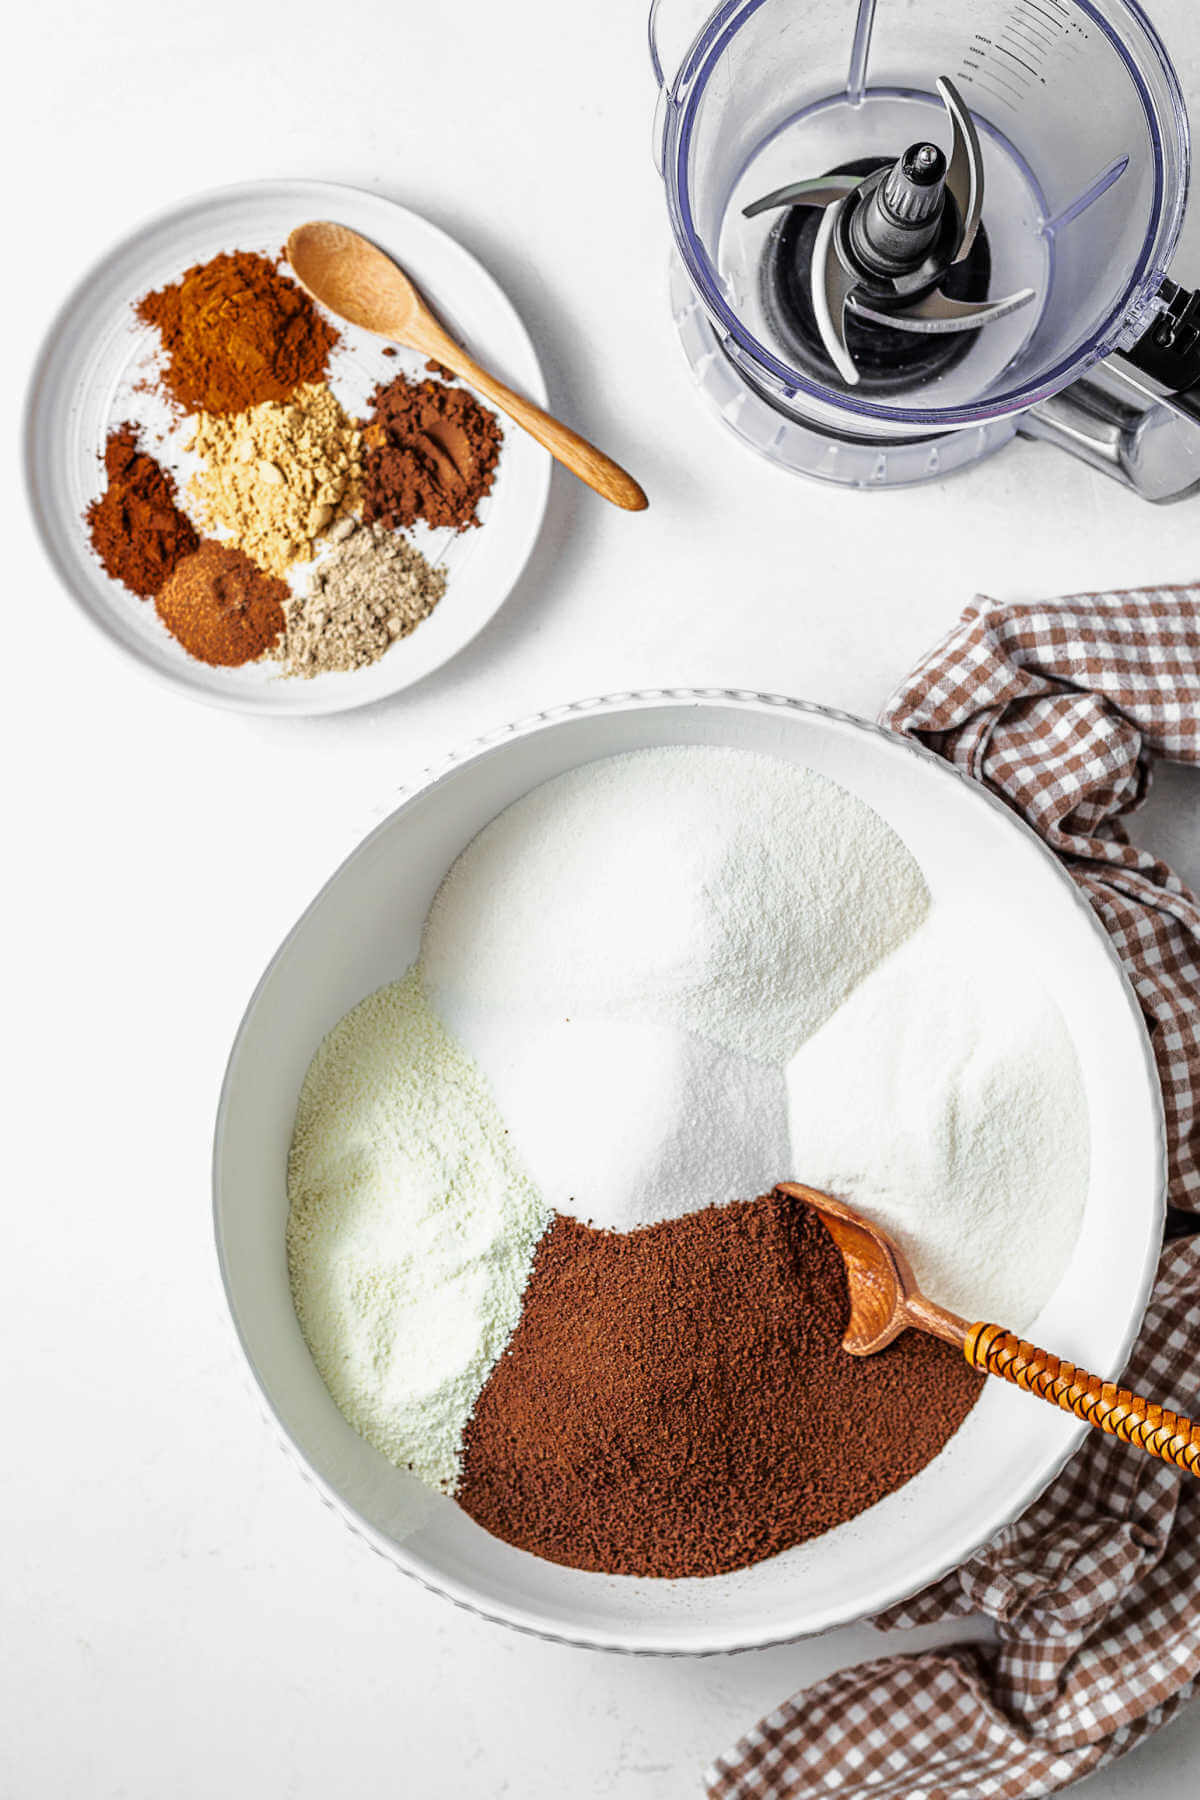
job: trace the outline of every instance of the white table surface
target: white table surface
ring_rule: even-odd
[[[200,187],[272,174],[332,178],[380,188],[457,233],[505,285],[540,343],[555,405],[635,470],[653,498],[645,518],[617,515],[556,472],[544,535],[517,593],[471,649],[406,697],[340,720],[260,721],[190,706],[123,665],[70,610],[30,538],[14,468],[7,469],[5,787],[11,830],[5,1011],[10,1067],[0,1318],[6,1380],[0,1494],[0,1795],[15,1796],[497,1795],[668,1800],[698,1792],[698,1769],[762,1711],[820,1673],[883,1649],[867,1627],[767,1653],[692,1663],[623,1660],[535,1643],[464,1615],[404,1580],[347,1535],[284,1461],[239,1379],[215,1283],[208,1210],[208,1137],[226,1048],[253,981],[297,911],[394,787],[460,740],[547,704],[611,689],[684,683],[774,688],[869,714],[977,589],[1008,598],[1198,577],[1200,500],[1156,511],[1057,452],[1025,443],[945,486],[868,498],[802,484],[749,455],[702,411],[675,343],[663,293],[667,224],[648,146],[653,93],[644,55],[644,1],[414,4],[36,0],[7,26],[8,343],[35,335],[81,267],[144,213]],[[1195,1795],[1200,1707],[1086,1790],[1096,1800]],[[1197,783],[1164,780],[1140,831],[1200,879]],[[1191,0],[1150,0],[1200,117],[1200,55]],[[1176,273],[1200,282],[1200,217]]]

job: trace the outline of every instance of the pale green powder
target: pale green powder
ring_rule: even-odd
[[[302,1087],[289,1160],[287,1246],[294,1304],[317,1368],[347,1421],[389,1459],[449,1493],[459,1478],[463,1431],[489,1373],[515,1328],[536,1245],[550,1214],[508,1147],[507,1133],[482,1076],[429,1010],[416,969],[353,1008],[319,1046]]]

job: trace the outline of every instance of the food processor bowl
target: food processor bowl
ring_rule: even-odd
[[[1189,167],[1188,123],[1175,73],[1153,28],[1132,0],[928,0],[730,0],[713,13],[684,0],[655,0],[650,22],[651,54],[660,89],[655,141],[676,246],[670,297],[677,325],[696,378],[738,433],[766,454],[804,472],[859,485],[925,480],[988,453],[1011,439],[1024,412],[1069,386],[1097,361],[1132,345],[1150,323],[1181,226]],[[940,85],[960,97],[978,140],[984,193],[979,235],[986,245],[982,275],[989,297],[1032,291],[1027,302],[966,336],[953,356],[912,358],[912,379],[848,381],[801,352],[795,319],[782,316],[772,272],[789,255],[788,281],[808,279],[808,242],[794,229],[802,209],[760,209],[763,195],[843,171],[881,169],[916,144],[951,149]]]

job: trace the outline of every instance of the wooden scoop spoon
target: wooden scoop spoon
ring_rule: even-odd
[[[1104,1381],[988,1323],[969,1323],[929,1300],[920,1292],[907,1259],[891,1239],[840,1200],[797,1183],[779,1183],[775,1192],[806,1203],[819,1215],[844,1258],[850,1302],[850,1320],[842,1345],[851,1355],[868,1356],[886,1347],[909,1326],[921,1329],[961,1349],[968,1363],[986,1373],[1005,1379],[1098,1428],[1194,1474],[1200,1474],[1200,1425]]]
[[[442,363],[506,413],[579,478],[614,505],[633,511],[645,509],[648,503],[643,490],[630,475],[590,443],[487,372],[447,333],[409,278],[381,249],[350,229],[332,222],[309,222],[291,231],[287,243],[288,259],[299,280],[311,296],[345,321],[404,345]]]

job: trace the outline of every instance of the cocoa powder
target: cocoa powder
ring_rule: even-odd
[[[363,519],[397,529],[409,528],[420,518],[432,526],[461,530],[479,524],[478,505],[492,487],[503,435],[496,417],[467,390],[430,379],[413,384],[400,375],[372,395],[372,415],[365,428],[366,462]]]
[[[93,550],[107,573],[141,599],[153,598],[183,558],[194,552],[199,541],[192,524],[176,504],[176,487],[171,475],[139,447],[137,427],[128,422],[109,434],[104,454],[107,485],[104,493],[87,508],[85,520]]]
[[[560,1215],[538,1246],[518,1329],[491,1373],[468,1427],[458,1501],[492,1534],[552,1561],[595,1572],[658,1577],[708,1576],[747,1566],[845,1522],[907,1481],[937,1454],[972,1407],[983,1381],[951,1347],[911,1330],[871,1359],[854,1359],[840,1347],[849,1305],[842,1260],[822,1224],[797,1202],[771,1196],[700,1212],[627,1234],[602,1232]]]

